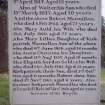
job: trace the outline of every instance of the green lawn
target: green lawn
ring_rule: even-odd
[[[8,74],[0,74],[0,105],[9,105],[9,83]]]
[[[102,68],[101,75],[101,80],[105,82],[105,68]]]
[[[105,68],[103,68],[101,72],[101,83],[104,88],[105,86]]]

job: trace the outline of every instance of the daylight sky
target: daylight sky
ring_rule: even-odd
[[[104,16],[105,18],[105,0],[102,0],[102,16]]]

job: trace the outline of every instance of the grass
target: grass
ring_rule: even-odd
[[[105,82],[105,68],[102,68],[101,75],[101,80]]]
[[[102,68],[101,73],[101,87],[104,88],[105,88],[105,68]],[[101,105],[105,105],[105,101],[101,103]]]
[[[105,68],[102,68],[101,73],[101,78],[102,86],[104,86],[105,88]]]
[[[7,73],[5,74],[0,74],[0,105],[9,105],[9,83],[8,74]]]

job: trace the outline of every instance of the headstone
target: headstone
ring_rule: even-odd
[[[9,58],[10,80],[10,95],[12,105],[39,105],[37,104],[46,105],[90,105],[98,105],[100,98],[100,81],[99,83],[100,77],[100,48],[101,41],[100,29],[101,25],[100,4],[101,6],[100,0],[9,0]]]

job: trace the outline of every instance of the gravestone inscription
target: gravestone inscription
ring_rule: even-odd
[[[9,3],[9,51],[10,83],[11,101],[12,105],[23,105],[52,104],[67,104],[82,105],[80,104],[87,105],[98,105],[99,101],[99,81],[100,59],[100,26],[101,28],[100,21],[101,16],[100,13],[100,0],[91,0],[85,1],[87,0],[10,0]]]

